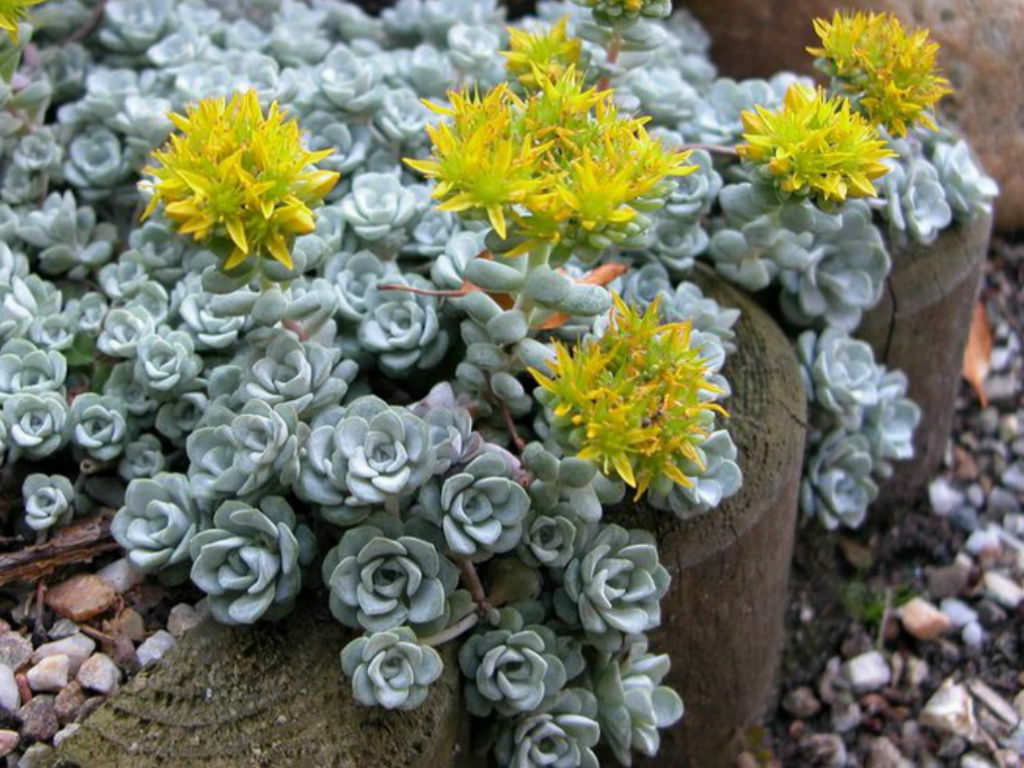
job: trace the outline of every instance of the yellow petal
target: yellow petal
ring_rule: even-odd
[[[230,218],[225,221],[225,226],[232,241],[236,247],[243,255],[249,254],[249,248],[246,237],[244,226],[239,218]]]
[[[223,265],[223,269],[226,271],[233,269],[243,263],[247,257],[247,253],[235,248]]]

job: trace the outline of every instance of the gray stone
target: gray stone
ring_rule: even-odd
[[[998,553],[1001,549],[1001,539],[999,527],[993,524],[989,524],[983,528],[977,529],[970,535],[965,543],[965,549],[973,555],[977,555],[984,551],[988,551]]]
[[[972,622],[977,621],[978,616],[976,612],[972,609],[964,602],[956,598],[949,597],[942,600],[940,604],[940,610],[949,617],[954,627],[960,628]]]
[[[77,716],[86,698],[81,684],[76,681],[71,681],[55,698],[55,710],[59,720],[63,724],[73,721]]]
[[[955,508],[948,516],[949,522],[958,529],[970,534],[978,527],[980,522],[978,510],[966,503]]]
[[[180,603],[171,608],[167,623],[167,629],[175,638],[179,638],[185,634],[188,630],[193,628],[203,621],[205,617],[194,609],[194,607],[186,603]]]
[[[963,492],[951,484],[946,477],[940,476],[930,483],[928,489],[929,501],[934,512],[941,516],[947,516],[957,507],[962,505],[965,497]]]
[[[136,654],[140,665],[144,667],[149,663],[159,659],[176,644],[175,638],[168,632],[164,630],[159,630],[143,642],[136,650]]]
[[[82,663],[94,651],[96,644],[92,639],[80,632],[71,636],[39,646],[32,655],[32,663],[37,663],[48,656],[63,654],[68,656],[70,664],[69,670],[70,674],[75,674]]]
[[[906,668],[905,679],[906,683],[910,688],[915,690],[921,686],[927,678],[929,671],[929,667],[926,661],[914,656],[909,656],[906,660]]]
[[[20,693],[14,673],[8,665],[0,664],[0,707],[11,712],[16,711],[21,704]]]
[[[981,626],[977,621],[972,621],[963,627],[961,634],[961,639],[967,647],[976,650],[981,648],[983,644],[985,635],[984,631]]]
[[[6,756],[16,748],[20,740],[20,736],[17,731],[7,730],[0,730],[0,757]]]
[[[52,640],[58,640],[73,635],[79,631],[78,625],[72,620],[65,618],[61,618],[54,623],[47,632],[47,636]]]
[[[1009,466],[1003,473],[1001,479],[1003,485],[1012,490],[1019,492],[1024,492],[1024,460],[1018,460]]]
[[[998,768],[995,764],[976,752],[971,752],[963,755],[959,764],[960,768]]]
[[[859,726],[863,718],[863,713],[861,708],[857,702],[851,699],[849,700],[841,700],[832,705],[831,712],[831,723],[834,730],[839,733],[845,733],[853,730]]]
[[[29,747],[21,757],[17,764],[17,768],[42,768],[49,763],[54,750],[49,744],[37,743]]]
[[[876,651],[868,651],[848,660],[842,667],[843,675],[850,683],[854,691],[858,694],[876,690],[888,684],[891,679],[891,671],[889,665],[880,652]]]
[[[973,507],[979,509],[983,507],[985,502],[985,494],[981,486],[976,483],[974,483],[967,488],[966,497],[969,504]]]
[[[1000,419],[998,433],[1000,440],[1007,443],[1012,441],[1018,436],[1020,427],[1018,418],[1016,414],[1005,414]]]
[[[951,677],[946,679],[925,705],[919,715],[918,720],[921,724],[943,732],[961,737],[968,740],[977,739],[979,729],[974,713],[973,700],[965,686],[955,683]]]
[[[33,691],[38,692],[56,693],[67,685],[70,666],[69,657],[65,654],[55,654],[44,658],[27,671],[26,676],[29,684]]]
[[[886,736],[881,736],[872,741],[865,768],[913,768],[913,764],[905,758],[898,748]]]
[[[1024,438],[1016,438],[1011,444],[1011,452],[1018,456],[1024,456]]]
[[[790,691],[782,700],[782,707],[795,718],[804,719],[812,717],[821,710],[821,704],[810,687],[806,686],[801,686]]]
[[[971,560],[965,556],[958,556],[951,565],[926,569],[926,574],[929,594],[934,599],[956,596],[965,590],[969,582],[973,566]]]
[[[1019,512],[1010,512],[1003,515],[1002,523],[1004,530],[1009,534],[1015,537],[1024,537],[1024,515]]]
[[[978,678],[971,678],[966,684],[969,691],[977,700],[1007,725],[1014,728],[1020,720],[1013,706],[983,681]]]
[[[847,764],[847,753],[842,738],[836,734],[811,734],[800,739],[799,750],[805,761],[803,764],[815,768],[844,768]]]
[[[982,599],[975,606],[980,624],[986,628],[990,628],[1003,622],[1007,619],[1007,614],[1005,610],[1000,607],[990,599]]]
[[[999,421],[999,412],[994,406],[988,406],[981,411],[979,419],[981,430],[984,434],[993,434],[997,432]]]
[[[0,636],[0,663],[16,671],[31,659],[33,650],[31,641],[15,632],[8,632]]]
[[[958,735],[952,734],[948,734],[943,740],[937,751],[937,757],[949,760],[957,758],[967,750],[968,746],[967,740]]]
[[[95,653],[84,662],[77,673],[76,679],[84,687],[102,694],[109,695],[115,691],[120,681],[121,675],[120,670],[106,654],[100,653]]]
[[[80,723],[70,723],[56,733],[53,738],[53,747],[59,747],[62,742],[73,735],[80,727]]]
[[[1000,516],[1008,514],[1016,514],[1021,512],[1021,504],[1014,493],[1000,486],[994,486],[990,492],[988,497],[986,511],[990,514],[996,516]]]
[[[124,557],[109,564],[96,573],[99,578],[106,582],[118,593],[123,593],[142,582],[146,574],[134,566]]]
[[[1014,610],[1024,599],[1024,589],[1017,582],[1003,574],[996,571],[987,571],[983,577],[983,583],[986,595],[1000,605]]]
[[[39,695],[34,697],[20,708],[17,713],[22,723],[20,733],[22,738],[32,741],[49,741],[60,727],[54,706],[54,697],[49,695]]]

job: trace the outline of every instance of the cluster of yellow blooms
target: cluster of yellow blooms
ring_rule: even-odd
[[[550,365],[552,377],[534,369],[529,370],[544,391],[541,397],[553,412],[555,425],[568,428],[579,457],[595,461],[606,475],[616,474],[635,490],[638,499],[657,478],[667,478],[683,486],[693,486],[683,467],[686,460],[702,467],[702,460],[696,448],[707,436],[714,421],[712,411],[726,415],[722,407],[706,399],[705,394],[721,392],[708,381],[709,366],[691,346],[689,323],[659,324],[659,300],[655,300],[642,315],[615,295],[612,323],[602,338],[575,347],[572,351],[556,342],[556,358]]]
[[[815,195],[825,204],[842,201],[849,197],[874,196],[877,192],[871,181],[887,173],[888,167],[881,160],[895,155],[873,126],[861,115],[852,111],[848,100],[840,96],[828,98],[820,88],[813,90],[796,83],[785,93],[783,109],[773,112],[757,105],[754,112],[742,112],[746,143],[736,148],[740,156],[765,167],[775,176],[781,189],[797,195]]]
[[[736,148],[740,156],[766,169],[784,191],[801,196],[814,196],[825,207],[850,197],[877,195],[872,180],[887,173],[883,158],[895,156],[877,130],[879,124],[895,135],[903,135],[914,121],[936,128],[925,111],[949,91],[947,81],[933,70],[937,44],[927,42],[928,30],[919,30],[907,35],[897,18],[888,14],[836,14],[831,23],[819,18],[813,22],[823,46],[807,50],[823,58],[826,69],[843,92],[829,99],[822,90],[795,85],[787,91],[782,108],[773,112],[759,106],[742,114],[746,143]]]
[[[501,52],[506,61],[506,71],[526,87],[535,89],[541,87],[533,72],[539,71],[550,80],[558,80],[571,66],[579,70],[582,47],[582,41],[578,38],[569,37],[567,31],[568,16],[564,16],[555,25],[532,33],[524,29],[509,26],[509,50]]]
[[[647,118],[628,118],[618,115],[609,90],[587,89],[578,71],[571,63],[557,76],[534,65],[530,77],[537,87],[521,97],[503,83],[484,95],[449,92],[450,107],[425,102],[430,108],[452,120],[427,129],[433,144],[433,156],[424,160],[406,159],[407,165],[438,181],[432,196],[441,200],[440,210],[485,214],[498,236],[507,238],[510,224],[524,241],[507,255],[517,255],[542,246],[614,229],[631,221],[639,211],[657,208],[673,185],[666,177],[690,174],[697,167],[684,164],[689,153],[669,152],[643,128]]]
[[[821,46],[808,48],[808,52],[823,59],[826,71],[835,78],[840,88],[853,98],[874,124],[882,124],[892,135],[901,136],[917,121],[935,131],[935,125],[926,111],[944,95],[951,92],[948,80],[935,71],[935,58],[940,45],[929,41],[928,29],[917,29],[908,34],[895,16],[883,13],[855,13],[847,16],[836,12],[831,22],[821,19],[814,20],[814,28],[821,40]]]
[[[275,101],[264,116],[255,90],[233,96],[227,104],[223,98],[205,99],[182,115],[173,113],[168,117],[181,133],[172,135],[164,149],[152,153],[159,166],[148,166],[142,171],[155,177],[156,182],[141,182],[153,192],[142,218],[146,218],[163,202],[165,215],[178,225],[178,231],[203,242],[214,236],[225,236],[232,247],[222,267],[228,271],[265,252],[290,269],[293,265],[290,248],[294,236],[311,232],[316,228],[310,206],[319,203],[339,179],[337,172],[306,168],[333,153],[331,149],[313,152],[303,149],[297,122],[285,120]]]
[[[0,29],[5,30],[13,42],[18,42],[18,23],[26,17],[28,8],[44,1],[42,0],[0,0]]]

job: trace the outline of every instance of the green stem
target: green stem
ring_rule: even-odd
[[[420,644],[432,646],[436,646],[441,645],[454,639],[476,626],[480,618],[480,614],[474,610],[465,615],[458,621],[441,631],[433,635],[419,639]]]

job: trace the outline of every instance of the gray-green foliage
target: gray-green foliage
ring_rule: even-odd
[[[130,563],[144,571],[187,570],[191,566],[189,549],[192,538],[201,526],[201,513],[191,491],[187,476],[175,473],[161,472],[150,478],[135,478],[128,483],[124,504],[118,511],[111,522],[111,532],[120,545],[125,549]]]
[[[500,763],[511,768],[541,768],[545,766],[556,768],[598,768],[600,764],[593,750],[602,735],[597,721],[598,709],[596,697],[588,689],[571,688],[562,691],[555,703],[545,711],[523,715],[514,720],[504,721],[494,750]]]
[[[419,707],[426,698],[430,684],[437,680],[443,668],[440,656],[433,648],[419,643],[416,634],[406,626],[356,638],[346,645],[341,654],[342,669],[352,680],[352,687],[356,701],[366,706],[380,706],[390,709],[408,710]]]
[[[49,475],[34,473],[25,478],[22,488],[26,524],[35,531],[41,531],[67,524],[74,517],[74,488],[68,478],[62,475]]]

